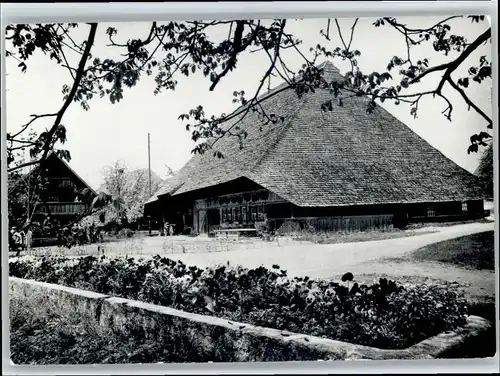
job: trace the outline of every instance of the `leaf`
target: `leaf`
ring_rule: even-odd
[[[463,78],[460,78],[457,82],[459,83],[457,84],[466,88],[469,86],[469,78],[467,77]]]
[[[213,313],[215,312],[215,300],[207,296],[204,296],[204,299],[206,303],[206,309]]]

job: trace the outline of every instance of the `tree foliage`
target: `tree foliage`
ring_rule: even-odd
[[[487,193],[490,198],[493,198],[494,190],[494,181],[493,158],[493,145],[491,142],[490,145],[484,150],[480,160],[480,163],[476,172],[476,175],[480,178],[486,193]]]
[[[140,169],[131,170],[121,161],[117,161],[114,165],[105,167],[103,171],[104,184],[98,189],[113,198],[110,203],[96,213],[91,220],[96,222],[98,221],[105,224],[113,223],[119,226],[134,222],[143,216],[143,211],[144,203],[161,187],[162,179],[152,171],[151,176],[151,195],[149,185],[149,170],[144,168]]]
[[[40,197],[43,193],[45,186],[41,176],[35,171],[29,174],[22,174],[18,171],[14,171],[8,175],[8,218],[9,226],[14,226],[17,228],[22,228],[28,223],[29,223],[35,209],[36,205],[39,201]]]
[[[452,120],[453,106],[442,90],[446,85],[461,95],[463,104],[480,115],[486,121],[486,130],[472,136],[468,152],[477,152],[491,136],[489,132],[493,126],[491,118],[481,106],[470,99],[467,88],[491,80],[491,62],[487,56],[481,56],[475,65],[470,66],[466,76],[455,79],[452,74],[469,62],[467,58],[482,45],[491,41],[491,28],[486,24],[483,32],[471,40],[453,32],[452,26],[454,21],[465,16],[452,16],[426,28],[413,28],[392,17],[380,18],[373,23],[374,28],[393,28],[405,42],[407,47],[405,56],[393,56],[379,72],[367,72],[357,63],[362,52],[353,46],[353,38],[358,20],[353,23],[348,34],[341,28],[337,19],[328,19],[326,26],[320,33],[326,42],[313,47],[307,55],[300,50],[301,41],[288,31],[285,18],[268,21],[252,20],[203,21],[151,23],[147,35],[121,41],[119,30],[113,26],[101,31],[97,23],[84,24],[64,23],[7,26],[6,33],[8,58],[17,60],[22,71],[27,73],[30,57],[38,51],[69,71],[72,82],[62,88],[64,103],[57,112],[31,115],[30,120],[15,133],[8,133],[8,162],[10,172],[45,159],[51,150],[58,149],[66,140],[66,129],[62,122],[66,109],[75,102],[85,110],[89,110],[91,100],[97,97],[106,98],[112,103],[120,102],[128,88],[134,87],[142,77],[151,77],[155,83],[154,95],[177,88],[179,76],[189,77],[201,73],[208,81],[209,90],[213,91],[237,66],[245,51],[260,52],[268,57],[269,63],[262,75],[256,91],[248,95],[242,90],[234,91],[234,102],[243,105],[240,110],[230,114],[208,115],[201,104],[181,116],[196,143],[193,153],[203,153],[210,149],[218,157],[224,156],[212,146],[221,136],[229,135],[244,139],[245,133],[238,131],[238,124],[250,111],[258,113],[267,125],[283,120],[279,114],[265,112],[260,104],[259,96],[274,76],[287,83],[283,89],[292,88],[299,96],[319,88],[326,88],[331,91],[332,101],[323,104],[317,111],[333,109],[334,98],[367,95],[370,99],[366,110],[371,113],[377,104],[391,101],[397,104],[404,102],[409,104],[412,116],[418,116],[420,100],[425,97],[436,98],[444,102],[443,116]],[[348,61],[351,67],[342,81],[326,82],[316,64],[318,58]],[[108,49],[120,52],[120,60],[92,55],[92,48],[98,31],[105,34],[109,41]],[[448,62],[433,65],[431,56],[417,60],[412,56],[413,48],[423,44],[432,44],[435,54],[447,56]],[[292,71],[283,56],[283,50],[292,50],[304,61],[300,70]],[[422,91],[414,89],[418,83],[429,80],[433,73],[441,73],[441,78],[433,89]],[[52,126],[43,132],[36,130],[35,122],[42,118],[53,118]],[[214,28],[225,29],[227,37],[220,41],[209,37],[209,31]],[[86,39],[80,42],[71,38],[76,27],[88,29]],[[34,160],[27,163],[19,162],[18,153],[25,148],[29,149]],[[488,23],[484,16],[468,16],[471,23]],[[79,56],[78,64],[71,66],[67,57],[70,53]],[[341,44],[335,46],[330,35],[338,34]],[[223,123],[235,119],[231,127],[222,127]],[[69,160],[70,154],[65,152],[65,158]]]

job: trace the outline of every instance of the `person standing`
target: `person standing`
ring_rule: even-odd
[[[15,237],[16,231],[16,227],[12,226],[9,232],[9,251],[17,251],[16,240],[16,235]]]
[[[16,257],[19,257],[22,250],[23,238],[21,233],[22,232],[18,231],[14,226],[12,230],[13,231],[14,249],[16,252]]]
[[[31,225],[29,223],[26,227],[25,238],[25,245],[27,250],[30,250],[32,246],[32,238],[33,234],[31,229]]]
[[[85,244],[85,231],[84,227],[80,224],[78,224],[77,227],[78,245],[82,245]]]
[[[96,241],[95,237],[96,233],[96,231],[94,223],[93,223],[89,226],[90,242],[91,243],[95,243]]]
[[[88,244],[92,243],[91,229],[89,225],[87,225],[84,227],[86,238],[86,243]]]
[[[78,227],[76,223],[72,226],[71,230],[72,240],[72,245],[77,245],[78,243]]]

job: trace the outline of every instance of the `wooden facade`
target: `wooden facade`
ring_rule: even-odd
[[[283,209],[290,205],[287,202],[275,194],[264,189],[241,192],[203,199],[195,200],[193,211],[193,227],[195,232],[205,233],[209,233],[221,228],[254,228],[257,222],[263,222],[268,215],[272,212],[281,213]]]
[[[484,217],[483,200],[418,203],[407,203],[379,205],[358,205],[327,207],[300,207],[285,200],[276,194],[246,179],[239,180],[179,195],[165,195],[159,197],[160,219],[174,225],[178,234],[188,227],[195,233],[205,233],[210,234],[221,229],[250,229],[267,220],[272,231],[284,233],[307,229],[318,231],[362,231],[374,229],[387,229],[393,227],[396,215],[403,215],[408,222],[456,221]]]
[[[62,224],[71,222],[86,210],[88,204],[81,202],[78,198],[78,192],[86,188],[90,190],[92,195],[96,194],[66,163],[54,154],[51,154],[43,164],[42,176],[46,182],[45,188],[35,208],[32,219],[33,222],[42,222],[48,216]]]

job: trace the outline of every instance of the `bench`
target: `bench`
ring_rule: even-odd
[[[242,234],[257,234],[257,230],[254,228],[242,228],[240,229],[219,229],[214,231],[216,239],[238,240]]]

